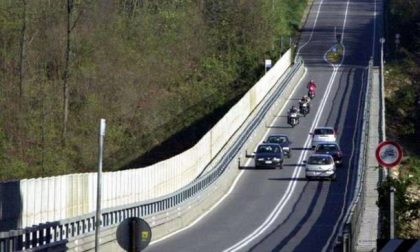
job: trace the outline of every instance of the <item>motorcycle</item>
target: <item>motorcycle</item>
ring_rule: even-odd
[[[311,88],[313,89],[310,88],[308,91],[308,94],[309,98],[313,99],[315,96],[315,89]]]
[[[298,123],[299,125],[299,116],[297,112],[291,112],[288,117],[288,124],[292,126],[293,127],[297,125]]]
[[[303,102],[301,103],[300,104],[299,109],[301,114],[304,116],[306,116],[310,111],[310,106],[308,102]]]

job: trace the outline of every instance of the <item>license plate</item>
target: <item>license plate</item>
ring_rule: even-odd
[[[272,161],[270,160],[265,161],[266,164],[272,164]]]

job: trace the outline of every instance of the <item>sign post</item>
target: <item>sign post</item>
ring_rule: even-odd
[[[382,166],[390,169],[396,166],[400,163],[403,156],[402,148],[398,143],[391,141],[384,141],[379,144],[375,152],[378,163]],[[392,186],[390,189],[390,219],[390,239],[394,238],[395,223],[394,204],[394,195],[396,189]],[[388,172],[388,177],[390,177],[390,172]]]

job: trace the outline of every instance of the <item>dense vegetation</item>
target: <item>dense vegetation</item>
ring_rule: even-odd
[[[378,189],[381,194],[379,204],[387,209],[389,188],[392,184],[396,189],[396,236],[402,238],[411,238],[418,239],[420,235],[420,11],[420,0],[389,0],[387,5],[386,22],[386,65],[385,79],[386,103],[387,138],[398,142],[403,146],[405,157],[399,168],[399,173],[398,177],[387,182]],[[388,229],[388,221],[385,214],[384,229]],[[400,34],[399,45],[395,36],[398,32]],[[384,235],[388,235],[385,230]]]
[[[307,0],[122,0],[116,1],[82,0],[1,0],[0,8],[0,180],[95,171],[97,155],[97,137],[99,118],[107,119],[105,170],[117,170],[127,165],[186,128],[193,129],[171,143],[171,151],[186,148],[184,142],[191,144],[236,100],[261,76],[264,57],[279,58],[281,41],[285,49],[291,36],[297,31]]]

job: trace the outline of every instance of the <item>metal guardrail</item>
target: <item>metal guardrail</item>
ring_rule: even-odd
[[[360,145],[361,148],[359,156],[358,167],[358,172],[354,198],[353,198],[350,209],[347,213],[345,219],[346,220],[343,229],[340,233],[342,238],[343,251],[353,251],[358,233],[358,228],[360,224],[362,211],[365,204],[365,192],[366,188],[365,179],[365,167],[368,167],[367,161],[368,153],[369,130],[370,116],[370,106],[369,97],[371,97],[372,91],[372,80],[373,76],[372,72],[373,64],[373,58],[370,59],[368,69],[368,77],[365,97],[364,100],[365,104],[364,105],[363,123],[362,134]]]
[[[196,180],[189,185],[169,195],[149,201],[132,204],[114,208],[104,209],[102,212],[102,223],[101,227],[109,227],[120,223],[125,219],[131,217],[150,217],[166,211],[169,213],[171,209],[178,208],[185,202],[193,200],[204,190],[212,185],[219,177],[223,175],[228,165],[235,157],[255,128],[262,122],[264,117],[270,108],[281,95],[287,84],[293,77],[303,63],[302,58],[299,58],[280,85],[278,85],[267,101],[261,108],[240,135],[237,140],[228,151],[224,153],[211,171]],[[96,220],[95,213],[93,213],[67,219],[36,225],[32,227],[0,233],[0,251],[39,250],[47,248],[65,248],[65,243],[68,239],[94,232]],[[179,211],[172,211],[174,215]]]

